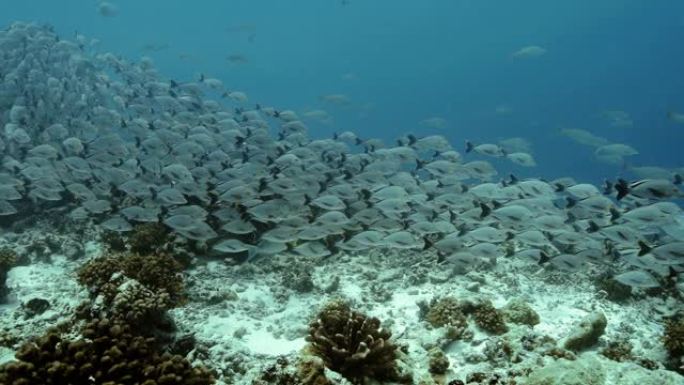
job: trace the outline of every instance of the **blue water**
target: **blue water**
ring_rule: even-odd
[[[418,1],[392,0],[268,0],[178,0],[112,1],[119,11],[113,18],[99,15],[96,0],[28,0],[3,3],[0,22],[4,25],[16,20],[51,23],[64,38],[73,39],[76,32],[101,40],[98,51],[110,51],[130,58],[151,57],[163,75],[180,80],[196,79],[201,74],[222,79],[228,88],[247,92],[252,102],[298,111],[323,108],[333,116],[334,124],[309,123],[312,137],[328,137],[335,131],[352,130],[364,137],[382,137],[389,142],[402,133],[421,135],[440,133],[450,138],[461,152],[464,138],[482,143],[508,137],[524,137],[532,142],[538,168],[521,169],[506,162],[497,164],[502,172],[512,171],[523,176],[555,177],[568,175],[594,182],[619,175],[621,167],[597,162],[592,156],[592,149],[574,143],[559,134],[559,128],[572,127],[589,130],[612,141],[630,144],[642,153],[628,161],[635,165],[683,166],[684,127],[666,119],[668,110],[684,112],[684,45],[684,2],[632,0],[528,0],[524,1],[450,0]],[[634,122],[632,127],[612,127],[601,113],[605,110],[625,110]],[[549,51],[541,57],[516,60],[510,54],[528,45],[539,45]],[[320,101],[321,94],[346,94],[352,102],[345,106],[329,106]],[[420,120],[438,116],[449,122],[446,128],[421,127]],[[512,112],[503,116],[494,112],[498,105],[511,106]],[[247,63],[230,63],[228,55],[243,55]],[[156,52],[142,49],[149,44],[163,47]]]

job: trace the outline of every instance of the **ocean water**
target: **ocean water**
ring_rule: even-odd
[[[18,44],[0,44],[0,159],[0,385],[31,376],[5,363],[32,359],[25,345],[58,324],[63,338],[90,338],[94,320],[110,319],[158,342],[151,350],[176,354],[189,365],[206,368],[214,379],[192,381],[188,372],[179,375],[177,384],[393,384],[570,384],[574,377],[588,384],[684,384],[684,215],[681,210],[684,169],[684,2],[629,0],[567,1],[407,0],[144,0],[27,0],[2,3],[0,26],[3,34],[33,23],[50,40],[76,41],[68,57],[36,65]],[[341,365],[327,344],[337,337],[323,305],[340,298],[359,313],[336,309],[350,320],[369,314],[393,331],[391,352]],[[70,103],[51,105],[45,74],[63,66],[72,70],[81,59],[88,64],[56,83]],[[86,383],[46,369],[37,364],[32,376],[36,384]],[[145,139],[161,137],[165,128],[182,135],[157,152]],[[471,162],[487,162],[498,174],[484,178]],[[423,138],[444,138],[458,154],[446,157],[449,149]],[[49,134],[53,123],[64,124],[66,135]],[[512,160],[511,152],[534,161],[526,166]],[[71,151],[66,138],[76,138],[83,148]],[[371,327],[373,341],[390,337]],[[65,355],[53,359],[83,369]],[[88,381],[114,380],[93,372]],[[373,372],[375,358],[388,368]],[[80,83],[93,85],[74,97]],[[74,176],[83,163],[88,177]],[[505,145],[513,138],[524,146]]]
[[[509,137],[523,137],[531,142],[540,166],[533,170],[507,169],[525,175],[551,178],[569,175],[595,183],[620,174],[624,165],[608,165],[592,161],[592,151],[569,141],[557,132],[562,128],[583,128],[614,142],[633,145],[641,154],[627,160],[628,166],[680,167],[682,158],[676,145],[684,140],[682,127],[666,118],[669,111],[684,110],[682,98],[684,54],[677,46],[684,31],[684,4],[669,2],[662,4],[636,0],[602,0],[584,4],[573,1],[526,1],[522,3],[461,1],[312,1],[227,1],[209,0],[195,5],[182,1],[116,1],[117,14],[113,17],[99,16],[96,1],[65,0],[60,3],[35,0],[5,5],[0,19],[4,25],[19,19],[51,24],[66,38],[78,33],[101,41],[97,50],[115,52],[130,58],[149,56],[164,75],[188,81],[204,74],[223,80],[227,87],[247,92],[251,101],[298,110],[323,108],[332,115],[333,124],[311,124],[311,135],[328,138],[333,132],[350,129],[390,141],[404,133],[445,135],[459,146],[466,139],[481,143]],[[522,47],[536,45],[548,50],[543,56],[514,61],[510,55]],[[630,127],[615,126],[601,113],[612,110],[626,111],[633,123]],[[348,107],[323,105],[321,95],[344,94],[350,98]],[[444,128],[420,126],[419,122],[432,116],[447,120]],[[229,55],[239,55],[246,63],[227,61]],[[510,108],[510,113],[496,114],[497,107]]]

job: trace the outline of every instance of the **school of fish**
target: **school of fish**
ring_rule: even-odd
[[[20,220],[57,211],[74,223],[126,234],[140,223],[159,222],[189,241],[203,243],[214,255],[241,258],[257,264],[259,259],[280,253],[322,258],[341,253],[361,253],[370,249],[430,251],[437,253],[440,262],[466,271],[485,259],[508,257],[569,272],[583,271],[589,264],[609,270],[617,281],[635,288],[659,287],[684,270],[684,218],[676,200],[682,198],[681,176],[666,173],[636,181],[617,180],[602,186],[581,183],[570,177],[550,180],[500,176],[488,158],[502,158],[530,168],[537,164],[530,153],[523,151],[510,152],[502,144],[468,142],[462,154],[442,136],[401,136],[392,145],[345,130],[326,140],[308,137],[306,119],[329,119],[322,111],[308,111],[301,120],[297,112],[258,105],[247,109],[247,94],[226,88],[220,80],[206,77],[188,83],[163,78],[149,61],[132,62],[110,53],[90,52],[86,39],[63,40],[49,27],[16,22],[0,33],[0,155],[0,226],[17,226]],[[568,129],[563,133],[596,148],[596,156],[610,158],[630,156],[637,151],[627,145],[612,144],[583,131]],[[540,48],[514,54],[542,54]],[[324,100],[342,104],[342,98],[330,96]]]

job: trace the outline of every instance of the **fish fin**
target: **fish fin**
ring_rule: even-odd
[[[550,261],[550,256],[549,258],[548,254],[543,251],[540,251],[540,258],[538,262],[539,265],[541,265],[545,264]]]
[[[609,195],[613,193],[614,189],[614,183],[607,179],[604,180],[603,190],[603,194],[605,195]]]
[[[675,281],[676,283],[677,277],[681,274],[671,266],[669,266],[669,272],[667,278],[672,281]]]
[[[427,235],[423,237],[424,243],[424,247],[421,249],[424,251],[432,247],[434,243],[433,242]]]
[[[643,241],[638,241],[638,245],[640,249],[638,255],[638,256],[642,256],[647,254],[651,252],[652,248]]]
[[[594,221],[590,220],[589,223],[589,227],[585,230],[589,233],[593,233],[596,232],[600,230],[600,228]]]
[[[622,199],[627,195],[629,194],[629,185],[627,181],[623,179],[618,179],[618,181],[614,186],[617,192],[617,196],[616,198],[618,201]]]
[[[621,213],[614,207],[612,207],[609,209],[611,216],[611,222],[614,222],[621,217]]]
[[[467,140],[465,142],[465,153],[470,153],[474,148],[474,147],[473,143]]]
[[[485,204],[481,202],[479,204],[481,210],[480,219],[481,219],[485,218],[491,214],[491,208],[490,208]]]

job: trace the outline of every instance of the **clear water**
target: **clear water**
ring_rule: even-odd
[[[574,143],[558,133],[560,128],[571,127],[586,129],[613,142],[629,143],[641,153],[628,159],[628,166],[655,165],[675,168],[683,165],[679,144],[684,143],[684,127],[666,118],[669,111],[684,111],[684,50],[680,47],[684,29],[684,3],[675,1],[599,0],[593,2],[530,0],[521,2],[444,0],[426,1],[301,0],[161,1],[116,0],[117,15],[101,17],[96,1],[76,0],[53,1],[33,0],[4,3],[0,17],[1,25],[17,20],[50,23],[66,38],[72,38],[76,32],[101,41],[98,49],[134,58],[150,56],[162,74],[187,81],[203,74],[221,79],[229,88],[245,91],[253,102],[298,110],[323,108],[333,116],[333,124],[310,123],[310,136],[326,137],[345,128],[390,141],[402,133],[442,133],[458,144],[466,138],[480,143],[508,137],[523,137],[531,141],[538,167],[530,170],[502,163],[499,171],[550,178],[569,175],[594,183],[621,174],[625,166],[597,163],[590,148]],[[624,110],[634,123],[631,127],[613,127],[602,111]],[[511,52],[535,44],[547,50],[545,55],[524,60],[511,59]],[[320,102],[320,95],[343,94],[351,99],[348,106],[330,106]],[[431,117],[442,117],[448,124],[443,128],[425,127],[418,122]],[[510,114],[496,114],[499,106],[510,107]],[[231,55],[245,64],[226,60]]]

